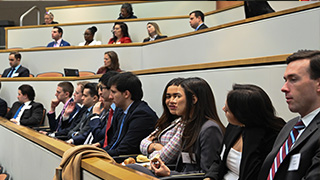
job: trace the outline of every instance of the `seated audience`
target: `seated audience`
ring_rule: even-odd
[[[85,42],[80,43],[79,46],[94,45],[101,45],[101,41],[98,41],[94,40],[94,36],[97,31],[97,28],[94,26],[93,26],[89,28],[85,31],[84,36]]]
[[[245,14],[246,18],[248,18],[258,16],[264,14],[275,12],[272,8],[267,1],[244,1]]]
[[[107,85],[108,82],[110,78],[118,74],[118,72],[114,71],[109,71],[105,74],[103,74],[99,80],[100,81],[98,90],[100,98],[100,102],[96,103],[94,107],[93,108],[93,116],[90,120],[89,125],[91,127],[91,131],[87,138],[85,142],[85,144],[90,144],[97,143],[103,140],[103,142],[104,142],[102,147],[106,147],[111,140],[113,136],[114,130],[112,127],[113,123],[113,119],[114,113],[116,109],[115,105],[110,97],[110,89]]]
[[[135,154],[140,153],[139,146],[142,139],[148,136],[154,129],[155,123],[158,118],[155,112],[149,107],[147,103],[141,100],[143,95],[142,86],[141,82],[138,77],[130,72],[126,72],[124,73],[120,73],[110,78],[108,84],[110,88],[110,99],[112,99],[115,104],[117,108],[115,114],[113,118],[113,126],[116,130],[112,139],[110,143],[104,148],[110,156],[114,156],[130,154]],[[98,145],[99,147],[103,147],[104,142],[100,141]]]
[[[120,66],[117,53],[113,51],[107,51],[106,53],[105,51],[104,58],[104,66],[100,67],[97,72],[96,74],[104,74],[109,71],[114,71],[121,72],[120,67]]]
[[[208,28],[204,23],[204,15],[201,11],[197,10],[196,11],[192,11],[189,15],[190,20],[189,22],[191,27],[197,31],[203,29]]]
[[[177,96],[177,91],[178,87],[184,78],[175,78],[168,83],[165,88],[162,98],[163,113],[157,122],[156,126],[156,130],[147,137],[141,141],[140,146],[141,153],[145,155],[150,159],[154,157],[159,154],[160,159],[165,163],[175,163],[176,160],[181,149],[181,144],[183,128],[183,124],[180,117],[176,113],[176,103],[175,99]]]
[[[153,22],[149,22],[147,25],[147,30],[149,35],[150,36],[146,38],[142,41],[145,42],[152,41],[163,38],[166,38],[167,36],[161,34],[160,29],[157,23]]]
[[[4,70],[3,74],[2,72],[2,77],[29,77],[30,73],[28,69],[24,67],[20,64],[22,58],[20,53],[18,52],[11,52],[9,55],[9,63],[11,67]]]
[[[31,127],[35,126],[39,126],[43,116],[43,105],[40,103],[34,102],[35,94],[35,92],[32,86],[24,84],[25,85],[21,85],[18,89],[18,101],[13,104],[10,110],[5,117],[11,121],[12,122],[18,125],[22,125]]]
[[[79,112],[76,115],[72,121],[71,125],[67,128],[62,129],[57,132],[53,132],[49,134],[49,136],[58,138],[59,139],[64,140],[68,139],[67,134],[68,136],[69,131],[75,127],[80,121],[84,113],[87,112],[87,107],[83,106],[83,92],[84,86],[90,81],[81,81],[77,83],[77,86],[74,92],[73,97],[73,102],[70,103],[70,104],[66,109],[64,113],[64,116],[69,117],[72,112],[73,114],[74,108],[77,108],[76,104],[80,108]]]
[[[109,40],[108,44],[117,44],[126,43],[130,43],[132,42],[129,35],[128,30],[128,25],[123,22],[115,22],[114,26],[113,27],[112,34],[113,32],[113,37]]]
[[[62,38],[63,32],[62,28],[58,26],[54,26],[51,35],[52,33],[52,39],[54,39],[54,41],[49,43],[47,46],[48,47],[55,47],[70,46],[70,45],[66,40],[65,42]]]
[[[48,119],[51,132],[55,132],[54,133],[48,134],[48,132],[40,131],[40,133],[46,134],[51,136],[55,133],[61,131],[66,128],[70,127],[70,126],[75,118],[76,120],[79,113],[78,113],[81,108],[75,103],[72,97],[71,98],[74,89],[73,85],[69,82],[64,81],[66,82],[61,82],[57,85],[56,94],[55,92],[56,99],[51,100],[51,105],[50,110],[47,114]],[[64,105],[62,110],[56,118],[55,108],[60,104],[61,101]],[[68,111],[68,109],[72,109],[72,112],[69,116],[64,113]]]
[[[182,148],[180,155],[178,157],[176,169],[175,171],[171,171],[160,158],[155,158],[150,164],[151,170],[148,169],[141,166],[136,169],[152,176],[160,177],[183,173],[208,172],[211,165],[220,161],[220,155],[222,142],[223,138],[224,128],[217,114],[214,96],[209,84],[204,80],[200,78],[189,78],[182,81],[177,90],[177,94],[174,100],[176,103],[176,114],[181,117],[181,121],[184,125],[181,144]]]
[[[84,113],[79,122],[75,127],[68,132],[68,138],[71,138],[66,142],[68,143],[78,145],[83,144],[86,139],[86,138],[90,131],[89,120],[90,122],[90,116],[92,113],[93,106],[98,102],[99,98],[97,87],[97,83],[87,83],[84,87],[82,99],[83,101],[83,106],[87,108],[87,111]]]
[[[7,112],[7,105],[6,101],[1,98],[0,99],[0,117],[5,117],[5,116]],[[1,88],[1,81],[0,83],[0,90]]]
[[[44,16],[44,19],[45,23],[44,21],[43,25],[54,24],[58,24],[58,22],[55,22],[54,19],[54,15],[50,12],[46,12]]]
[[[120,11],[120,13],[118,19],[129,19],[138,18],[134,15],[132,14],[134,14],[132,6],[130,3],[126,3],[122,4]]]
[[[205,176],[217,180],[233,180],[237,179],[242,180],[256,180],[262,164],[265,158],[271,150],[274,142],[280,130],[286,124],[283,120],[275,115],[275,111],[271,101],[267,94],[260,87],[253,85],[246,85],[234,84],[232,90],[228,93],[225,105],[223,109],[228,120],[229,124],[226,130],[223,147],[224,151],[222,155],[222,162],[220,164],[213,164]]]

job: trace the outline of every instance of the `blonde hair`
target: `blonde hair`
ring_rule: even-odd
[[[148,22],[147,25],[151,24],[155,29],[157,35],[161,36],[162,34],[159,27],[157,23],[153,22]],[[151,37],[150,33],[148,33],[150,37]]]

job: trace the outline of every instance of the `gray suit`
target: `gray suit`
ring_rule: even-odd
[[[318,113],[308,126],[303,132],[297,140],[285,159],[280,166],[273,180],[287,180],[316,179],[320,179],[320,113]],[[299,118],[294,118],[286,124],[280,132],[275,142],[272,150],[266,158],[262,166],[259,176],[258,180],[266,180],[274,159],[283,143],[284,143],[293,127],[297,122]],[[301,153],[300,159],[300,163],[297,170],[291,171],[288,170],[290,162],[291,156]]]

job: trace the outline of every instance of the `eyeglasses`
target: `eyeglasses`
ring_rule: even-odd
[[[103,89],[109,89],[106,87],[100,86],[99,88],[101,92]]]
[[[116,30],[119,30],[121,28],[115,28],[110,31],[113,32]]]

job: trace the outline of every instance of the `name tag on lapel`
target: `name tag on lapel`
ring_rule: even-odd
[[[24,109],[29,109],[33,106],[29,105],[24,107],[26,108]]]
[[[14,77],[18,77],[19,75],[19,73],[15,73],[11,76]]]
[[[289,166],[288,171],[293,171],[298,170],[299,167],[301,154],[299,153],[300,154],[296,154],[292,156],[291,155],[290,162]]]

